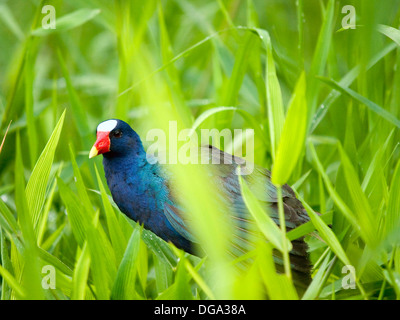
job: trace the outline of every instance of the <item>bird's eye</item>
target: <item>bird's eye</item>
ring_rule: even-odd
[[[122,131],[120,130],[116,130],[113,132],[113,136],[116,138],[120,138],[122,135]]]

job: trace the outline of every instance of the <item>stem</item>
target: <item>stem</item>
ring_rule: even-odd
[[[285,221],[285,217],[283,205],[282,190],[282,186],[278,185],[280,186],[277,186],[278,206],[279,216],[280,226],[282,231],[283,253],[282,251],[283,256],[285,273],[287,277],[291,280],[292,279],[291,272],[289,254],[287,245],[286,228]]]

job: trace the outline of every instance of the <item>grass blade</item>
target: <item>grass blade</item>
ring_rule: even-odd
[[[72,279],[72,287],[71,300],[84,300],[86,295],[87,282],[89,274],[90,264],[90,257],[86,241],[77,261],[74,269],[74,273]]]
[[[128,242],[127,242],[116,217],[113,209],[110,203],[105,190],[98,172],[97,167],[95,167],[96,174],[103,203],[105,211],[107,224],[112,244],[115,251],[116,256],[118,263],[122,259]]]
[[[284,251],[284,246],[283,241],[286,237],[283,235],[281,230],[263,209],[255,196],[251,192],[249,188],[246,183],[240,175],[239,180],[244,201],[248,209],[255,220],[259,228],[263,233],[268,240],[278,249],[282,252]],[[286,238],[286,246],[290,252],[292,246],[289,240]]]
[[[377,27],[378,31],[385,35],[391,39],[399,46],[400,46],[400,30],[386,25],[378,25]]]
[[[297,164],[304,146],[307,129],[307,109],[305,76],[303,72],[299,79],[292,97],[286,117],[280,141],[278,148],[271,179],[272,182],[277,185],[284,185],[289,179],[289,178]]]
[[[366,106],[372,111],[381,117],[394,125],[400,129],[400,120],[398,119],[392,114],[377,104],[349,88],[344,87],[335,81],[330,79],[320,77],[321,80],[340,92],[344,93],[356,100],[360,103]]]
[[[113,287],[111,295],[111,299],[134,299],[137,295],[135,291],[135,282],[137,270],[136,264],[139,253],[140,241],[141,236],[139,227],[136,227],[133,231],[120,265],[117,274]]]
[[[64,111],[57,124],[49,140],[36,163],[29,180],[26,189],[26,193],[27,201],[29,206],[35,232],[37,234],[41,219],[41,211],[45,201],[46,189],[55,152],[62,129],[65,116],[65,111]]]
[[[2,149],[4,145],[6,137],[7,137],[7,134],[9,130],[11,124],[11,120],[7,128],[3,138],[2,141],[2,143],[0,145],[0,155],[2,150]]]

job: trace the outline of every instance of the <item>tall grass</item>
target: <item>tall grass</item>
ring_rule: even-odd
[[[397,70],[400,60],[399,1],[274,1],[244,0],[104,1],[50,1],[56,10],[57,26],[54,30],[42,30],[42,8],[47,1],[4,1],[0,6],[0,66],[0,117],[0,273],[1,299],[264,299],[400,299],[400,257],[398,229],[400,225],[400,151],[398,147],[400,120],[400,79]],[[188,166],[172,167],[177,184],[185,191],[181,200],[190,210],[191,225],[207,256],[199,258],[177,249],[123,215],[112,201],[104,177],[101,159],[88,160],[88,152],[95,138],[95,128],[99,122],[110,117],[125,119],[144,139],[150,128],[168,129],[168,120],[178,121],[178,129],[189,128],[196,132],[203,128],[254,129],[255,163],[272,170],[272,180],[279,187],[286,183],[291,184],[310,216],[310,222],[286,233],[280,199],[280,229],[276,226],[260,206],[244,181],[240,179],[245,201],[260,230],[269,241],[260,241],[254,249],[232,260],[225,253],[231,239],[230,225],[221,228],[220,219],[230,209],[214,206],[214,192],[200,168]],[[289,257],[290,241],[306,236],[313,265],[313,281],[305,292],[296,292],[291,275]],[[342,29],[342,6],[351,4],[356,8],[356,29]],[[285,273],[277,273],[272,256],[273,248],[283,252]],[[56,289],[46,289],[47,265],[55,269]],[[244,146],[245,139],[233,142],[236,149]],[[354,279],[355,288],[346,289],[349,279]]]

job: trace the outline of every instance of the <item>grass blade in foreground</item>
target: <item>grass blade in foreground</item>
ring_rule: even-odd
[[[282,132],[284,121],[284,110],[280,85],[276,72],[275,63],[273,56],[273,52],[271,40],[268,31],[258,28],[252,28],[248,30],[254,31],[263,42],[266,50],[266,65],[265,70],[266,92],[268,107],[268,117],[271,141],[272,155],[275,159],[277,148]]]
[[[269,241],[278,249],[282,252],[284,251],[283,239],[286,239],[286,246],[290,252],[292,248],[291,243],[286,237],[275,223],[263,209],[255,196],[251,192],[249,188],[246,183],[240,175],[239,180],[244,201],[249,211],[257,223],[258,227]]]
[[[136,264],[137,259],[139,254],[140,240],[141,237],[140,232],[140,228],[136,227],[133,231],[131,237],[129,241],[124,255],[118,270],[111,294],[111,299],[132,299],[136,297],[137,293],[135,292]]]
[[[7,134],[11,124],[11,120],[7,128],[1,144],[0,147],[0,154],[4,145]]]
[[[72,279],[72,287],[71,300],[84,300],[86,291],[90,265],[90,259],[89,252],[87,246],[86,241],[82,249],[75,265],[74,272]]]
[[[18,222],[21,229],[24,245],[24,249],[22,253],[14,262],[21,265],[21,282],[24,289],[25,295],[23,298],[27,299],[38,300],[44,299],[45,297],[44,291],[41,285],[41,276],[38,255],[38,249],[34,233],[33,225],[30,213],[31,208],[28,204],[25,190],[24,169],[22,159],[20,137],[19,132],[17,132],[16,139],[16,145],[17,151],[15,165],[15,191],[16,205],[18,217]]]
[[[282,197],[282,191],[281,186],[287,182],[297,163],[303,149],[307,128],[307,114],[306,91],[306,84],[305,75],[303,72],[299,79],[292,97],[286,117],[273,168],[271,180],[277,186],[279,215],[280,226],[284,235],[286,229],[285,220]],[[287,276],[291,278],[291,275],[288,249],[284,241],[283,253],[285,269]]]
[[[284,185],[288,180],[298,162],[303,149],[307,130],[307,114],[306,91],[305,73],[302,73],[297,84],[289,106],[276,156],[272,173],[271,181],[276,185]]]
[[[378,31],[385,35],[394,41],[396,44],[400,46],[400,30],[386,25],[378,25],[377,27]]]
[[[51,136],[36,164],[26,187],[26,197],[29,206],[35,232],[37,233],[41,217],[40,213],[45,200],[45,195],[51,168],[53,161],[55,152],[62,129],[66,111],[64,111]]]
[[[286,275],[277,273],[272,255],[272,248],[269,244],[265,243],[261,243],[259,247],[260,252],[258,258],[258,262],[260,270],[261,277],[267,290],[270,299],[283,300],[297,300],[298,296],[296,291],[291,281]]]

